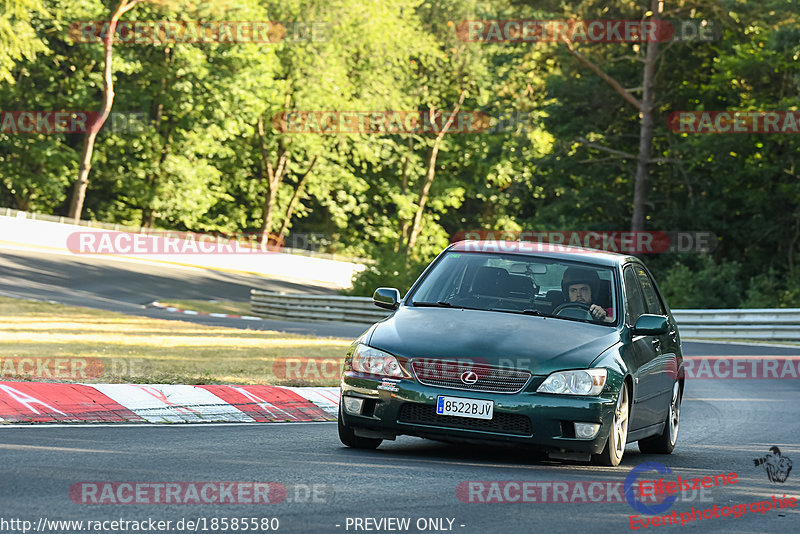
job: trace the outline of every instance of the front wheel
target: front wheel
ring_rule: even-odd
[[[382,443],[382,439],[367,438],[356,436],[352,428],[345,425],[342,418],[342,407],[340,402],[338,417],[338,434],[341,442],[348,447],[359,449],[375,449]]]
[[[622,388],[619,394],[614,413],[608,439],[604,449],[600,454],[593,456],[596,464],[608,466],[619,466],[627,443],[628,426],[630,403],[627,383],[623,383]]]
[[[667,420],[663,431],[660,435],[638,441],[640,451],[643,453],[662,454],[670,454],[674,449],[677,440],[680,418],[680,412],[682,396],[679,383],[675,382]]]

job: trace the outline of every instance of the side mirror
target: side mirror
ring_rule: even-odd
[[[391,310],[396,310],[399,306],[400,298],[400,294],[398,290],[394,288],[387,288],[384,287],[376,289],[373,295],[373,304],[378,307]]]
[[[633,328],[632,333],[634,335],[661,335],[666,333],[669,329],[669,324],[666,316],[652,314],[641,314],[637,320]]]

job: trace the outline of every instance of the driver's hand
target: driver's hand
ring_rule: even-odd
[[[588,309],[593,318],[598,321],[605,320],[607,315],[606,311],[600,305],[594,304]]]

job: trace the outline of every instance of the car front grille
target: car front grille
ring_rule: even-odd
[[[463,362],[423,358],[414,360],[411,366],[418,381],[425,385],[449,388],[470,391],[500,393],[516,393],[522,390],[532,375],[528,371],[474,364],[467,364]],[[462,379],[462,375],[470,371],[474,372],[478,380],[472,384],[465,383]]]
[[[401,407],[397,422],[456,429],[473,430],[525,436],[532,436],[532,428],[530,419],[526,416],[517,414],[495,413],[491,420],[439,415],[435,413],[435,406],[416,403],[404,403]]]

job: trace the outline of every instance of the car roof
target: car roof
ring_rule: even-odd
[[[637,257],[605,251],[558,244],[527,241],[512,241],[490,240],[485,241],[463,240],[452,244],[447,250],[462,252],[472,252],[492,254],[515,254],[532,257],[541,256],[546,256],[553,259],[583,262],[606,266],[619,266],[630,261],[640,262]]]

